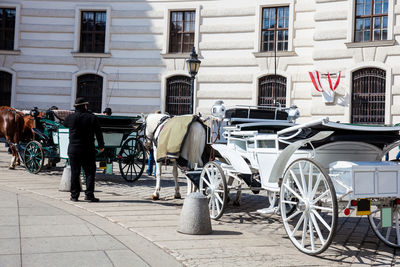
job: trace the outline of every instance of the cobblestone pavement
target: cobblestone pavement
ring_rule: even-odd
[[[57,167],[49,170],[45,169],[37,175],[29,174],[23,167],[19,167],[15,170],[8,170],[9,157],[3,147],[0,147],[0,185],[25,190],[51,198],[60,200],[87,210],[123,226],[149,240],[175,257],[186,266],[355,266],[359,265],[380,266],[393,266],[400,265],[399,251],[390,248],[379,241],[370,228],[367,217],[344,216],[340,214],[337,233],[330,247],[321,255],[314,257],[299,252],[292,244],[285,232],[281,219],[278,215],[259,215],[256,210],[267,206],[267,198],[265,192],[255,195],[250,192],[243,194],[240,207],[235,207],[229,204],[224,214],[219,221],[212,221],[213,232],[211,235],[197,236],[180,234],[176,231],[179,224],[179,215],[184,200],[173,200],[174,186],[171,176],[171,169],[163,170],[166,174],[166,178],[162,180],[161,200],[155,202],[150,198],[155,186],[155,181],[153,177],[144,176],[134,183],[127,183],[120,176],[116,166],[114,166],[115,175],[105,175],[98,172],[96,184],[96,196],[102,200],[98,203],[89,203],[81,201],[76,203],[69,202],[69,193],[58,191],[62,170],[61,163]],[[186,181],[180,173],[181,194],[186,195]]]

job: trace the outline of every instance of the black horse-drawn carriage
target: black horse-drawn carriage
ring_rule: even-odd
[[[140,121],[141,116],[115,116],[97,115],[102,130],[105,143],[105,151],[97,153],[95,161],[109,163],[118,162],[121,175],[127,181],[135,181],[140,178],[144,170],[146,157],[144,147],[140,138],[143,125]],[[32,113],[35,119],[35,139],[20,147],[21,155],[27,170],[32,173],[36,173],[40,172],[44,164],[45,158],[49,159],[50,164],[58,162],[61,159],[68,159],[67,151],[69,142],[69,129],[62,125],[63,120],[72,111],[52,111],[54,116],[39,117],[37,112]]]

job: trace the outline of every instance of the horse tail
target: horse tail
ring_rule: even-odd
[[[181,157],[187,160],[189,164],[189,168],[193,168],[196,163],[202,167],[203,164],[201,157],[203,153],[205,147],[206,139],[206,132],[203,126],[198,122],[193,122],[185,139],[181,152]]]

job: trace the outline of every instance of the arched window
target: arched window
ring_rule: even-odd
[[[282,76],[278,75],[267,75],[259,78],[258,90],[258,106],[271,105],[275,105],[275,102],[279,102],[283,108],[286,106],[286,78]]]
[[[190,114],[194,113],[190,109],[190,98],[191,82],[190,77],[184,76],[174,76],[167,79],[166,103],[166,112],[172,115],[177,115]]]
[[[376,68],[365,68],[353,72],[352,79],[352,104],[351,121],[352,123],[371,124],[385,124],[385,98],[386,76],[386,71]]]
[[[76,97],[84,97],[88,100],[90,104],[89,108],[92,112],[101,113],[102,103],[102,93],[103,79],[101,76],[94,74],[86,74],[78,77],[77,86],[77,90]]]
[[[9,72],[0,71],[0,106],[10,106],[11,104],[11,100],[12,82],[12,74],[8,73]]]

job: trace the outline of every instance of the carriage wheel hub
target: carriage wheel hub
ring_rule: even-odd
[[[303,201],[305,202],[300,202],[298,205],[300,209],[301,210],[307,213],[310,213],[311,209],[311,203],[307,200]]]

